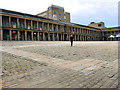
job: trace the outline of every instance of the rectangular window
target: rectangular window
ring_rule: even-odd
[[[101,24],[98,24],[98,27],[101,27]]]
[[[61,18],[58,19],[61,21]]]

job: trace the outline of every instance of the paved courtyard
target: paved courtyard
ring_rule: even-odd
[[[2,44],[2,73],[3,71],[2,79],[3,77],[2,83],[4,88],[117,88],[118,86],[118,42],[116,41],[111,42],[107,41],[107,42],[103,41],[99,42],[96,41],[80,42],[75,41],[73,47],[70,47],[70,42],[68,41],[62,41],[64,42],[58,41],[41,41],[43,42],[37,41],[3,41]]]

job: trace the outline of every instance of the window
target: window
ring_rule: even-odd
[[[57,17],[58,16],[54,14],[53,17]]]
[[[61,18],[58,19],[61,21]]]
[[[58,14],[61,15],[61,13]]]
[[[101,27],[101,24],[98,24],[98,27]]]

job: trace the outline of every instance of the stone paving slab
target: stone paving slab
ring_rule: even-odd
[[[32,43],[29,45],[23,42],[19,43],[14,43],[13,46],[10,42],[10,47],[8,44],[9,42],[6,43],[6,45],[4,41],[4,44],[2,48],[3,56],[3,60],[5,63],[7,65],[9,64],[11,66],[8,66],[2,65],[5,66],[2,68],[7,68],[7,70],[12,70],[12,74],[14,71],[15,73],[17,69],[19,73],[16,73],[6,76],[3,77],[3,82],[5,82],[5,86],[3,87],[16,88],[22,88],[20,87],[27,88],[73,88],[114,88],[118,87],[118,63],[118,59],[113,60],[111,63],[111,61],[92,59],[88,59],[88,58],[80,60],[66,60],[58,58],[54,58],[49,56],[43,55],[41,55],[37,53],[26,51],[25,52],[22,48],[26,47],[33,47],[35,48],[44,46],[44,42],[43,41],[40,46],[39,44],[41,43],[38,42]],[[57,46],[61,47],[63,45],[67,45],[70,43],[66,42],[48,43],[45,42],[46,43],[46,47],[52,47]],[[105,42],[99,42],[96,44],[92,42],[82,43],[76,42],[77,46],[78,45],[84,44],[80,47],[83,48],[85,47],[85,45],[90,46],[87,44],[94,44],[99,46],[100,43],[103,44],[107,45],[109,44]],[[20,48],[22,49],[18,49],[16,48]],[[9,59],[6,58],[8,57]],[[5,74],[7,73],[6,71]]]

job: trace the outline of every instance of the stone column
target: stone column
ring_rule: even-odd
[[[11,17],[9,17],[9,27],[11,27]]]
[[[12,31],[10,30],[9,32],[10,40],[12,40]]]
[[[27,31],[25,31],[25,39],[27,42]]]
[[[49,22],[48,24],[48,32],[49,30]]]
[[[1,29],[1,40],[3,40],[3,29]]]
[[[45,41],[45,33],[43,33],[43,41]]]
[[[85,41],[85,39],[83,35],[82,38],[83,36],[83,41]]]
[[[77,36],[78,34],[79,29],[77,27]]]
[[[37,30],[39,30],[39,22],[37,20]]]
[[[74,39],[75,39],[76,42],[76,34]]]
[[[48,41],[50,41],[50,33],[48,33]]]
[[[33,21],[31,19],[31,29],[33,29]]]
[[[52,23],[52,31],[54,31],[54,28]]]
[[[19,18],[17,18],[17,28],[19,28]]]
[[[18,40],[20,40],[20,31],[18,31]]]
[[[38,41],[40,41],[40,34],[41,33],[37,32],[38,35],[37,36]]]
[[[54,40],[54,32],[53,34],[53,42]]]
[[[26,29],[26,19],[24,19],[24,26]]]
[[[44,22],[42,22],[42,30],[45,31],[44,24]]]
[[[33,30],[31,33],[32,42],[34,40],[33,37]]]
[[[62,33],[61,35],[61,42],[62,40]]]
[[[79,40],[79,34],[77,38],[78,38],[78,42]]]
[[[67,40],[69,40],[69,35],[67,33]]]

